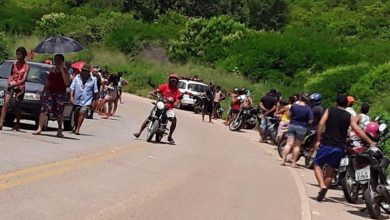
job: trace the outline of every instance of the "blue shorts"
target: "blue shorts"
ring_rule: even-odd
[[[288,126],[287,137],[292,137],[300,141],[304,141],[305,137],[307,133],[307,129],[304,127],[291,124]]]
[[[315,165],[322,166],[326,164],[327,164],[333,168],[337,169],[339,166],[342,159],[343,158],[344,158],[346,154],[343,148],[337,147],[328,146],[324,145],[320,145],[320,147],[316,155],[315,161]]]

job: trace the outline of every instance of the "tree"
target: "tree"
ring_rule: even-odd
[[[249,16],[249,26],[257,29],[274,30],[279,30],[283,28],[287,24],[288,18],[288,13],[289,13],[287,0],[248,0]]]

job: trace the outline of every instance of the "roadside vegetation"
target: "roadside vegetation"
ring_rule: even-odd
[[[184,76],[198,76],[221,86],[228,91],[237,86],[249,88],[257,99],[269,89],[275,87],[286,95],[296,92],[320,92],[325,98],[325,105],[331,105],[337,92],[352,94],[358,101],[357,105],[366,101],[372,104],[372,115],[380,114],[390,118],[390,2],[382,0],[237,0],[196,1],[110,0],[0,0],[0,60],[12,57],[14,49],[21,45],[31,49],[46,35],[63,34],[76,39],[89,49],[84,52],[67,56],[67,59],[79,59],[99,65],[112,71],[123,71],[130,82],[127,91],[141,95],[150,90],[149,83],[156,84],[166,81],[167,72],[176,72]],[[35,56],[35,60],[44,60],[45,56]],[[158,56],[152,53],[158,48]]]

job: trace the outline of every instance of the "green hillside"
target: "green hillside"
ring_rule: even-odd
[[[111,0],[0,0],[0,60],[13,56],[15,47],[22,45],[32,49],[45,35],[62,34],[75,38],[89,49],[81,53],[67,56],[67,59],[81,59],[114,71],[123,71],[131,82],[128,91],[142,95],[148,88],[147,81],[151,80],[155,83],[163,82],[169,72],[177,72],[182,75],[190,76],[197,75],[222,86],[226,89],[245,86],[251,89],[257,100],[268,88],[275,87],[287,96],[295,91],[320,92],[325,96],[327,105],[331,104],[337,92],[344,92],[356,96],[359,102],[367,101],[373,104],[372,114],[380,114],[390,118],[390,92],[389,88],[390,64],[390,2],[385,0],[231,0],[200,1]],[[156,58],[147,54],[157,48],[162,53]],[[44,60],[44,56],[36,56],[35,60]]]

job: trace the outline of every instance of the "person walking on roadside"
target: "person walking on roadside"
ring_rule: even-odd
[[[216,87],[216,88],[214,100],[214,101],[213,118],[216,119],[220,117],[218,114],[218,111],[220,107],[221,107],[220,102],[225,99],[225,94],[221,91],[221,87],[219,86]]]
[[[91,110],[91,106],[93,105],[97,98],[98,92],[97,80],[90,72],[88,66],[84,66],[81,71],[81,73],[76,76],[73,81],[70,87],[71,89],[71,103],[73,103],[73,110],[75,115],[74,119],[75,127],[72,132],[79,136],[81,126],[87,113]]]
[[[58,54],[54,56],[55,66],[48,75],[47,81],[44,90],[42,98],[42,106],[40,115],[39,120],[39,124],[37,130],[32,134],[36,135],[40,135],[42,131],[45,122],[50,114],[51,112],[56,116],[58,124],[57,137],[65,137],[62,133],[64,104],[66,100],[66,89],[70,82],[70,78],[64,62],[66,60],[62,54]]]
[[[268,117],[273,117],[274,114],[277,106],[277,101],[276,95],[277,91],[275,89],[271,89],[269,93],[268,93],[263,97],[261,99],[259,103],[259,109],[261,113],[259,127],[259,133],[261,138],[260,142],[265,144],[266,140],[266,134],[268,123]]]
[[[119,99],[120,104],[123,104],[122,97],[123,90],[123,86],[129,85],[128,84],[128,82],[123,78],[123,74],[124,73],[120,72],[118,74],[119,79],[118,80],[118,98],[116,102],[118,102]],[[116,107],[114,110],[115,113],[116,109]]]
[[[209,118],[209,123],[212,123],[212,117],[214,106],[213,108],[214,96],[214,86],[212,85],[210,85],[207,89],[205,93],[205,101],[203,110],[202,115],[202,122],[204,122],[205,115],[208,114]]]
[[[317,197],[317,201],[322,201],[324,198],[334,176],[336,170],[339,166],[341,160],[345,155],[345,149],[349,126],[357,133],[358,137],[359,136],[372,147],[377,146],[365,133],[358,125],[356,117],[354,117],[345,109],[348,105],[348,98],[344,95],[338,95],[336,99],[336,107],[332,107],[326,110],[319,124],[317,131],[317,136],[316,149],[318,149],[317,154],[315,159],[314,172],[320,188],[320,191]],[[322,167],[327,164],[326,174],[324,174]],[[325,132],[323,132],[325,127]]]
[[[26,49],[23,47],[19,47],[16,51],[17,62],[13,63],[11,68],[11,72],[8,79],[7,91],[6,91],[4,99],[4,104],[2,107],[0,119],[0,130],[1,130],[12,98],[15,96],[15,106],[16,122],[13,129],[15,131],[19,131],[19,126],[21,114],[20,109],[20,104],[24,97],[25,89],[25,84],[29,70],[29,66],[25,60],[27,53]]]
[[[282,163],[281,165],[285,166],[287,157],[293,147],[292,167],[296,168],[297,167],[296,163],[300,152],[300,148],[305,138],[307,131],[308,125],[313,122],[313,113],[310,107],[305,103],[309,100],[306,94],[301,94],[298,101],[292,105],[290,109],[288,114],[290,119],[290,123],[288,127],[287,136],[287,143],[283,151]]]

